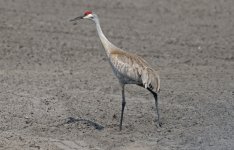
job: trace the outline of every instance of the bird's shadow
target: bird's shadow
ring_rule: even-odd
[[[94,127],[95,129],[100,130],[104,129],[104,126],[101,125],[93,121],[86,119],[82,118],[78,118],[78,119],[72,117],[68,117],[67,122],[66,120],[65,124],[69,124],[79,122],[85,122],[86,124],[90,124],[89,125]]]

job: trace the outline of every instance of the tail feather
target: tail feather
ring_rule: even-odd
[[[153,91],[157,93],[158,91],[159,93],[160,87],[160,80],[158,72],[154,70],[151,68],[147,68],[149,67],[145,68],[142,72],[142,82],[145,88],[149,88]]]

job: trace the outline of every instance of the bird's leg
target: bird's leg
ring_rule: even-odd
[[[158,118],[158,123],[161,128],[162,124],[160,120],[160,115],[158,105],[158,97],[157,93],[153,92],[151,89],[147,88],[153,95],[154,96],[156,109]]]
[[[121,132],[122,129],[122,123],[123,119],[124,109],[126,104],[124,90],[124,84],[121,85],[122,89],[122,105],[121,116],[120,125],[119,126]]]
[[[156,93],[153,94],[155,99],[155,104],[158,117],[158,123],[161,128],[162,124],[160,120],[160,115],[158,105],[158,94]]]

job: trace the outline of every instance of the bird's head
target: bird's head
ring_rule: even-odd
[[[75,23],[77,21],[83,19],[87,19],[95,21],[94,20],[96,15],[91,11],[85,11],[83,15],[81,16],[79,16],[75,18],[70,20],[70,21]]]

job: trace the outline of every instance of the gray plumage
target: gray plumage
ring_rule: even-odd
[[[127,84],[135,84],[145,88],[150,91],[153,95],[155,99],[155,103],[158,117],[159,126],[161,126],[160,117],[158,107],[158,93],[160,89],[160,80],[158,72],[150,67],[150,65],[143,59],[139,56],[125,51],[117,47],[110,42],[108,40],[103,33],[100,26],[99,20],[97,15],[89,11],[82,16],[76,18],[70,21],[75,21],[81,19],[89,19],[95,22],[98,34],[105,50],[110,64],[115,75],[118,79],[122,89],[122,107],[120,125],[120,131],[122,128],[123,114],[126,102],[125,100],[124,87]]]

